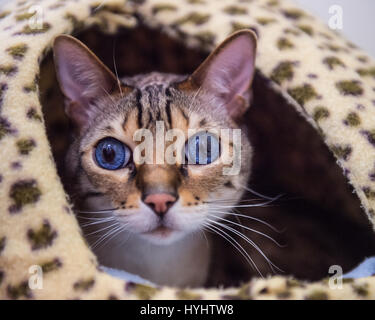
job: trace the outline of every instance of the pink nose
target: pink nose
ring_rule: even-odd
[[[151,194],[147,196],[144,200],[145,203],[152,208],[157,215],[162,216],[166,213],[171,206],[176,202],[176,198],[173,196],[169,194],[165,193],[160,193],[158,194]]]

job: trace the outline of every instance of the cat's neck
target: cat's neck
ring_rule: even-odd
[[[192,287],[203,286],[206,282],[210,259],[210,240],[200,233],[186,235],[185,237],[167,245],[154,244],[134,234],[123,234],[120,239],[113,240],[113,243],[108,243],[112,250],[101,249],[96,252],[100,263],[105,266],[119,269],[123,269],[128,272],[136,274],[146,279],[159,284],[184,287],[188,286]]]

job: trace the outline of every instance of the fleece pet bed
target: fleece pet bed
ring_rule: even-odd
[[[171,288],[127,281],[111,275],[99,268],[96,258],[86,243],[57,171],[58,142],[51,150],[53,136],[47,137],[47,131],[58,111],[45,111],[43,99],[48,99],[47,87],[55,85],[53,77],[40,71],[48,64],[44,58],[49,55],[54,37],[62,33],[75,34],[90,29],[95,33],[117,34],[123,28],[130,34],[142,25],[177,40],[187,48],[208,52],[232,32],[244,28],[252,28],[258,34],[257,81],[265,97],[278,95],[280,109],[264,109],[263,119],[290,119],[288,130],[295,132],[295,141],[299,137],[297,128],[306,127],[335,155],[329,166],[342,169],[331,176],[319,176],[319,169],[308,176],[304,169],[296,173],[285,172],[279,178],[293,190],[301,190],[305,197],[342,216],[353,220],[367,218],[373,227],[375,220],[375,63],[373,59],[317,19],[284,0],[191,0],[177,1],[155,0],[109,0],[101,2],[97,0],[58,1],[54,0],[28,1],[10,1],[0,12],[0,283],[0,299],[307,299],[375,299],[375,275],[345,279],[341,289],[330,288],[328,279],[311,282],[297,280],[291,276],[271,276],[265,279],[255,278],[240,287],[199,289]],[[319,158],[320,151],[307,140],[300,142],[303,163]],[[43,289],[30,289],[29,282],[33,265],[40,266],[43,273]],[[290,113],[283,113],[282,104],[291,105]],[[355,194],[345,192],[348,183]],[[319,188],[314,187],[313,181],[321,183]]]

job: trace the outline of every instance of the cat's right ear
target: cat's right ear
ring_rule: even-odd
[[[120,92],[120,83],[112,72],[82,43],[78,40],[68,35],[61,35],[56,37],[53,45],[54,59],[58,81],[61,89],[65,97],[65,111],[68,116],[76,126],[79,131],[87,127],[92,119],[96,116],[99,107],[95,102],[99,99],[106,96],[116,94]],[[121,91],[126,91],[127,88],[122,87]]]

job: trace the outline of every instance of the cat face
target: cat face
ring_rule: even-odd
[[[65,110],[75,126],[74,140],[66,156],[66,169],[77,205],[91,211],[106,210],[124,230],[158,244],[168,244],[186,235],[203,229],[207,220],[224,215],[240,200],[249,175],[252,150],[245,132],[232,130],[240,128],[240,120],[249,105],[250,86],[253,77],[256,41],[252,31],[242,31],[233,35],[215,50],[191,76],[154,73],[125,78],[120,82],[80,41],[68,36],[59,36],[54,43],[55,64],[60,85],[65,97]],[[221,209],[217,210],[217,203],[221,203]],[[234,174],[229,169],[235,167]]]

